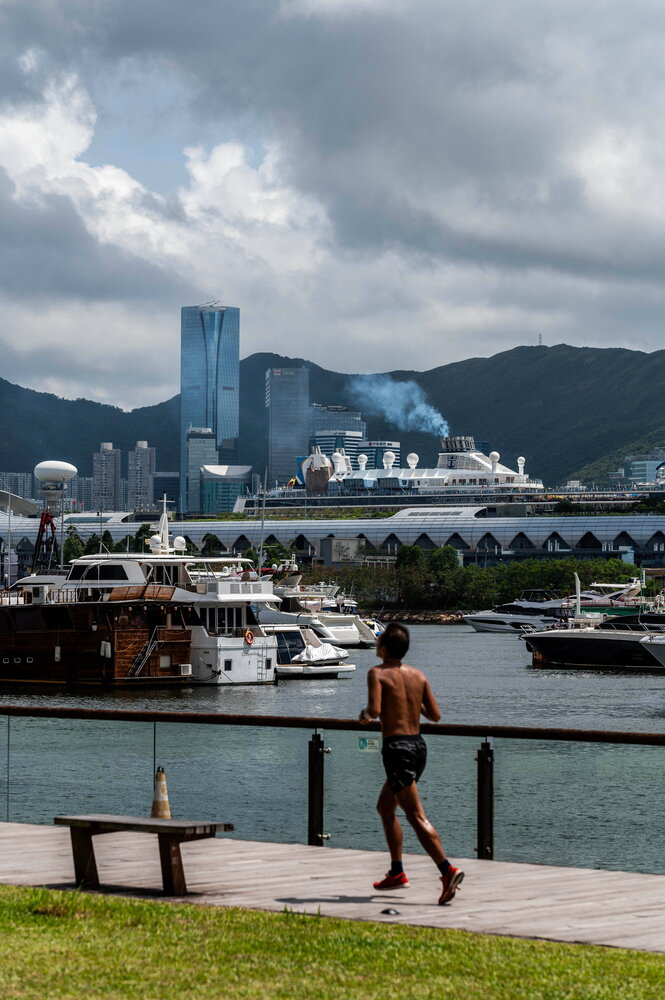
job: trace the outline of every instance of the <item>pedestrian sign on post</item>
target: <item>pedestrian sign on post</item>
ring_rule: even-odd
[[[364,752],[379,752],[379,739],[375,737],[359,737],[358,742],[358,750]]]

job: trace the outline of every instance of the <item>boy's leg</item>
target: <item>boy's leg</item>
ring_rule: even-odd
[[[435,863],[438,865],[447,858],[439,835],[426,816],[419,795],[416,782],[412,782],[393,796],[404,811],[407,819],[414,830],[421,844]]]
[[[382,821],[385,836],[392,862],[402,861],[403,837],[403,831],[396,814],[397,800],[386,781],[381,790],[376,807]]]

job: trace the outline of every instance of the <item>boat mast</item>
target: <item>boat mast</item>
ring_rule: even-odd
[[[258,561],[258,572],[260,577],[263,560],[264,537],[266,502],[267,480],[267,474],[268,470],[266,465],[264,473],[263,494],[261,528],[260,545]]]

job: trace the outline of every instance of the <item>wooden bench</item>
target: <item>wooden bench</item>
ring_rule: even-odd
[[[53,823],[70,827],[76,885],[95,888],[100,886],[92,838],[96,835],[114,832],[135,832],[156,834],[158,838],[164,895],[185,895],[187,891],[180,848],[181,843],[214,837],[218,831],[232,831],[235,827],[229,823],[205,822],[111,815],[56,816]]]

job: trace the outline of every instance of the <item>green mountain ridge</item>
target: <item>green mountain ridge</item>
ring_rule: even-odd
[[[575,473],[574,478],[589,484],[601,484],[607,482],[609,473],[614,472],[623,466],[624,458],[628,455],[646,454],[657,448],[665,447],[665,424],[645,434],[639,438],[626,443],[600,458],[582,467]]]
[[[665,443],[665,402],[661,388],[665,379],[665,350],[650,354],[626,349],[573,347],[564,344],[551,347],[518,347],[487,358],[471,358],[421,372],[405,370],[386,373],[397,380],[417,382],[448,422],[453,434],[469,434],[490,443],[513,468],[519,455],[525,456],[527,473],[553,487],[571,477],[593,479],[599,468],[615,468],[626,454]],[[55,458],[73,462],[83,475],[91,475],[92,455],[106,439],[126,451],[142,438],[157,448],[159,470],[178,469],[179,397],[128,412],[112,406],[83,399],[70,400],[20,387],[0,378],[0,470],[28,471],[40,460]],[[347,399],[348,374],[329,371],[309,361],[260,352],[243,359],[240,366],[240,460],[262,471],[266,461],[265,369],[306,363],[310,369],[310,393],[313,403],[359,405]],[[434,466],[439,449],[439,439],[431,433],[403,431],[385,418],[372,413],[370,400],[362,408],[370,439],[400,439],[403,457],[411,450],[419,454],[421,466]]]

